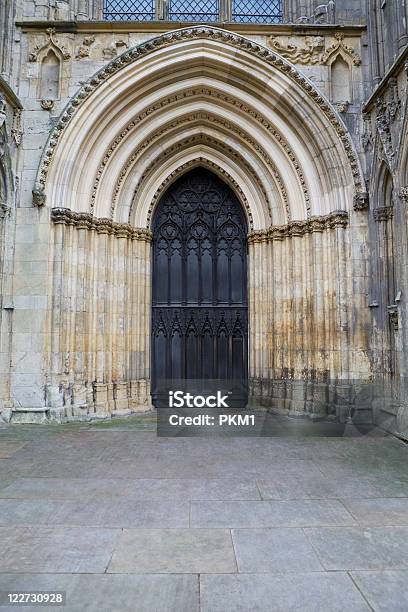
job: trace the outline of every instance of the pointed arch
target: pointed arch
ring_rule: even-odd
[[[295,178],[289,181],[288,197],[291,216],[294,220],[351,208],[354,194],[366,191],[360,165],[348,132],[335,110],[314,85],[291,64],[272,51],[243,37],[215,28],[198,26],[161,35],[126,52],[97,73],[68,104],[50,138],[42,158],[35,188],[39,202],[46,194],[49,206],[61,206],[88,213],[99,166],[110,149],[115,149],[110,168],[110,179],[116,182],[130,153],[128,141],[119,142],[121,133],[149,107],[155,120],[150,122],[147,115],[142,129],[135,131],[142,141],[157,126],[177,115],[182,104],[189,104],[193,91],[202,90],[195,107],[210,108],[211,113],[230,118],[240,128],[243,135],[251,136],[255,142],[259,142],[277,168],[287,167]],[[94,207],[100,216],[109,216],[110,201],[101,197]],[[265,215],[251,203],[254,218],[264,227]],[[254,181],[248,174],[240,180],[250,184]]]

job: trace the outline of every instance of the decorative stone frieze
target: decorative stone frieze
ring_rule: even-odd
[[[309,36],[305,37],[303,47],[289,43],[287,44],[282,43],[277,37],[271,36],[268,40],[268,45],[275,51],[292,62],[299,64],[317,64],[321,63],[322,50],[324,50],[325,40],[323,36]]]
[[[80,213],[63,208],[51,208],[51,218],[54,224],[70,225],[82,229],[94,230],[100,233],[104,233],[120,237],[126,237],[135,240],[142,240],[150,242],[152,237],[151,231],[144,228],[135,228],[128,224],[117,223],[110,219],[97,218],[88,213]]]
[[[138,59],[157,50],[185,40],[200,39],[212,39],[234,47],[255,56],[285,74],[297,84],[314,102],[321,110],[336,132],[347,156],[353,177],[356,192],[364,191],[365,182],[355,150],[347,130],[328,101],[312,82],[281,56],[261,45],[236,34],[207,26],[196,26],[172,32],[165,33],[153,39],[148,40],[125,52],[100,70],[84,84],[66,106],[50,136],[40,162],[37,178],[37,182],[44,187],[50,164],[57,144],[62,134],[79,108],[89,96],[111,76]]]
[[[344,42],[344,34],[338,31],[335,35],[335,40],[325,51],[325,38],[322,36],[308,36],[304,38],[304,47],[289,43],[285,44],[280,41],[276,36],[271,36],[268,41],[270,47],[282,56],[294,63],[306,65],[307,64],[327,64],[334,55],[340,54],[344,57],[348,57],[355,66],[361,65],[361,58],[353,48]]]
[[[285,225],[277,226],[272,226],[266,230],[256,231],[250,232],[248,236],[248,243],[278,241],[296,236],[303,236],[310,233],[321,232],[338,227],[347,227],[349,219],[349,214],[345,211],[337,211],[328,215],[317,217],[312,217],[306,220],[298,221],[293,221]]]
[[[29,62],[36,62],[38,59],[40,53],[44,53],[50,49],[54,49],[58,54],[62,56],[62,59],[66,61],[70,59],[71,55],[69,51],[54,36],[56,31],[55,28],[46,28],[47,40],[43,45],[38,45],[33,49],[29,55]]]
[[[362,192],[355,194],[353,201],[353,209],[356,211],[360,211],[368,209],[369,205],[369,194],[366,192]]]
[[[382,207],[379,207],[375,209],[374,208],[373,214],[374,220],[378,222],[383,221],[387,221],[393,217],[393,207],[391,206],[386,206]]]

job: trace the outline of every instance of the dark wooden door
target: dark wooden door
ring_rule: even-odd
[[[217,176],[206,168],[199,167],[185,174],[166,191],[158,205],[153,220],[152,299],[152,394],[154,403],[164,380],[218,380],[239,382],[246,390],[247,372],[247,329],[248,325],[247,298],[247,226],[244,212],[234,192]],[[246,404],[245,391],[240,403]]]

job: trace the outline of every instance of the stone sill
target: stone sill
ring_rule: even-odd
[[[44,30],[52,26],[58,32],[73,33],[114,32],[123,32],[142,33],[146,32],[159,33],[198,26],[217,28],[241,34],[258,35],[278,34],[283,35],[320,35],[325,33],[332,34],[340,30],[346,36],[360,36],[366,29],[366,25],[310,24],[265,24],[222,22],[201,23],[197,22],[180,22],[152,21],[148,22],[128,21],[59,21],[24,20],[15,22],[23,31],[36,30]]]

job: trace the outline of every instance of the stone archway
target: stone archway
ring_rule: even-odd
[[[50,299],[53,308],[46,322],[50,339],[44,359],[50,364],[46,396],[49,407],[79,417],[84,411],[105,413],[135,410],[149,403],[150,366],[151,262],[152,218],[162,194],[188,170],[201,165],[211,170],[233,190],[245,211],[248,228],[249,380],[253,393],[259,398],[271,379],[317,379],[332,376],[346,377],[369,368],[364,336],[353,312],[353,256],[350,245],[360,238],[353,208],[354,198],[363,199],[363,174],[345,126],[329,103],[297,69],[274,52],[243,38],[211,27],[193,27],[158,37],[131,50],[107,65],[88,82],[66,108],[48,142],[39,169],[34,201],[51,217],[50,236],[52,260]],[[284,402],[296,406],[297,397]]]

